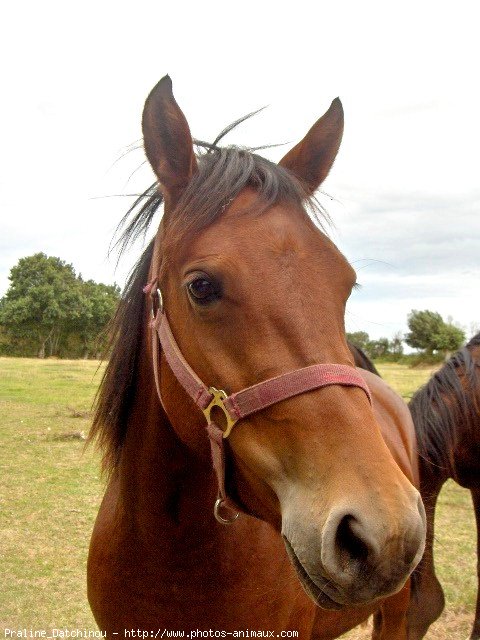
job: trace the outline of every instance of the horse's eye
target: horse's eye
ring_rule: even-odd
[[[220,291],[218,285],[205,277],[198,277],[187,285],[187,288],[191,298],[196,304],[208,304],[220,298]]]

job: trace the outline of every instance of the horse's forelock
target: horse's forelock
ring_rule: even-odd
[[[325,215],[320,216],[320,208],[314,199],[308,197],[300,182],[286,170],[272,162],[247,150],[236,147],[210,149],[199,157],[198,170],[185,190],[174,211],[165,218],[164,239],[162,253],[168,263],[168,255],[176,255],[178,246],[195,237],[203,230],[213,224],[224,212],[233,200],[246,188],[252,188],[258,197],[255,212],[260,215],[276,203],[287,203],[295,207],[301,207],[306,204],[313,215],[320,224]]]

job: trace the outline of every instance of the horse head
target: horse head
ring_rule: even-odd
[[[344,318],[346,302],[357,279],[353,268],[319,226],[308,208],[314,206],[313,194],[327,176],[339,149],[343,128],[343,109],[338,98],[292,150],[277,165],[239,148],[214,148],[197,159],[187,121],[173,97],[170,78],[164,77],[151,92],[144,107],[143,124],[145,150],[165,199],[164,214],[158,230],[150,276],[162,292],[163,306],[180,353],[199,379],[230,394],[285,373],[330,363],[353,368],[353,361],[345,339]],[[245,513],[267,521],[281,533],[290,558],[307,593],[322,607],[336,609],[363,603],[398,592],[423,554],[425,532],[423,504],[416,489],[394,460],[383,439],[367,394],[359,385],[332,384],[284,399],[241,419],[228,437],[226,488]],[[187,394],[162,353],[159,359],[159,389],[167,416],[179,440],[191,453],[210,464],[204,416]]]

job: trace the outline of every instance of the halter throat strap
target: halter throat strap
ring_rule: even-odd
[[[215,516],[220,523],[228,524],[238,517],[238,511],[233,518],[225,518],[223,514],[229,509],[233,511],[237,508],[227,494],[225,487],[225,456],[224,441],[229,435],[239,420],[289,398],[320,388],[335,385],[357,387],[363,390],[371,404],[371,396],[367,384],[354,367],[338,364],[317,364],[291,371],[269,379],[229,395],[225,392],[214,387],[207,387],[192,369],[181,352],[170,327],[163,305],[161,293],[154,282],[146,286],[144,291],[153,297],[158,296],[158,307],[156,313],[152,315],[151,327],[153,332],[152,343],[154,376],[158,395],[162,404],[160,384],[160,344],[168,364],[178,381],[193,401],[202,411],[206,419],[206,426],[211,446],[212,460],[218,483],[218,497],[214,510]],[[226,426],[223,430],[215,423],[212,413],[215,407],[223,412]]]

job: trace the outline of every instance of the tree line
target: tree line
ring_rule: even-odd
[[[392,360],[399,360],[403,355],[404,351],[403,342],[416,350],[418,359],[422,360],[441,360],[446,358],[453,352],[459,349],[465,341],[465,332],[450,321],[445,321],[439,313],[428,310],[412,310],[407,317],[407,322],[409,330],[404,336],[400,331],[391,339],[383,338],[376,340],[371,340],[367,332],[361,331],[347,333],[347,339],[363,350],[370,358],[377,359],[382,358]]]
[[[108,285],[84,279],[75,273],[74,267],[57,257],[49,257],[42,252],[21,259],[10,271],[10,285],[4,297],[0,299],[0,355],[76,357],[86,358],[104,356],[107,344],[107,328],[120,299],[120,289],[116,284]],[[398,332],[393,338],[371,339],[365,331],[347,333],[347,338],[373,359],[385,358],[395,360],[402,358],[404,350],[403,342],[416,350],[422,359],[430,359],[436,357],[441,359],[459,348],[465,340],[465,332],[449,321],[445,322],[439,313],[427,310],[412,310],[407,319],[409,331],[405,336]]]
[[[75,273],[74,267],[57,257],[50,257],[42,252],[22,259],[10,270],[10,285],[4,297],[0,299],[0,355],[36,356],[43,358],[48,356],[67,357],[98,357],[105,350],[107,342],[106,328],[116,309],[120,296],[120,288],[116,285],[108,285],[84,279]]]

